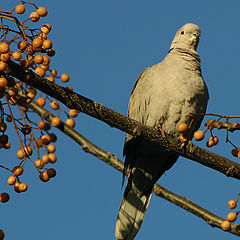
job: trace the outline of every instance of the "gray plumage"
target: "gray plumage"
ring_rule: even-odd
[[[201,74],[200,62],[200,58],[196,50],[200,35],[200,30],[198,26],[194,24],[188,23],[178,30],[173,40],[168,54],[163,61],[155,65],[144,70],[140,75],[133,89],[129,102],[128,117],[132,118],[146,125],[153,127],[157,129],[162,128],[163,131],[174,136],[178,136],[177,127],[178,123],[183,122],[189,124],[192,118],[186,117],[191,113],[205,113],[208,100],[208,91]],[[140,228],[147,208],[150,200],[154,183],[160,178],[163,173],[171,167],[176,161],[178,157],[174,152],[166,152],[158,146],[145,140],[141,137],[135,138],[127,134],[124,147],[125,163],[125,169],[130,169],[130,174],[123,198],[120,208],[116,224],[115,235],[118,240],[133,240]],[[202,118],[198,117],[193,120],[190,131],[190,135],[199,128]]]

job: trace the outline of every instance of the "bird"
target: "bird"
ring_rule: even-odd
[[[194,132],[200,127],[203,117],[202,113],[206,112],[209,95],[208,90],[201,73],[200,57],[196,50],[198,45],[201,32],[198,25],[191,23],[187,23],[180,28],[176,33],[170,46],[170,50],[164,59],[159,63],[143,70],[136,82],[134,86],[130,97],[127,116],[141,123],[154,128],[164,133],[170,134],[174,137],[180,137],[176,127],[181,122],[186,123],[189,127],[188,131],[189,139],[192,139]],[[155,143],[145,140],[141,135],[137,137],[127,134],[125,141],[123,153],[125,157],[124,168],[124,175],[128,172],[128,179],[119,211],[115,227],[115,236],[117,240],[133,240],[138,232],[142,223],[151,198],[153,187],[158,180],[166,171],[172,167],[179,157],[175,152],[165,150]]]

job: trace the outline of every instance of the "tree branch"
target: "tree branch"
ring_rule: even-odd
[[[178,195],[166,189],[158,184],[155,184],[153,191],[155,195],[163,198],[184,209],[188,211],[201,218],[213,227],[221,228],[221,224],[224,219],[221,218],[198,205],[192,202],[186,198]],[[119,160],[116,156],[109,152],[103,150],[88,140],[74,129],[70,127],[66,124],[62,123],[62,124],[58,129],[62,131],[76,142],[80,144],[81,148],[86,152],[91,154],[102,160],[116,169],[121,172],[123,172],[123,162]],[[55,117],[54,115],[45,109],[34,102],[31,102],[28,106],[35,112],[48,122],[51,122],[52,118]],[[240,224],[232,223],[231,228],[229,231],[231,233],[240,236],[239,228],[240,230]]]
[[[29,70],[25,70],[19,65],[10,60],[4,73],[17,78],[23,82],[32,86],[60,101],[69,108],[76,109],[86,114],[102,121],[113,127],[117,128],[136,137],[140,135],[148,140],[158,144],[167,151],[174,151],[178,154],[206,166],[216,170],[230,177],[240,179],[240,164],[237,163],[226,158],[192,144],[188,144],[184,150],[178,140],[167,134],[165,139],[159,132],[152,128],[144,125],[117,112],[105,107],[98,103],[80,95],[70,90],[48,80],[38,76]]]

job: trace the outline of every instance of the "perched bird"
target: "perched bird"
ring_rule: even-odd
[[[200,126],[203,117],[189,117],[189,113],[205,113],[209,96],[207,88],[201,74],[200,58],[196,50],[199,41],[200,33],[200,29],[196,24],[188,23],[181,27],[177,32],[170,47],[168,54],[163,61],[151,67],[146,68],[140,75],[135,84],[129,102],[128,117],[136,120],[143,124],[150,126],[177,137],[178,136],[177,127],[178,123],[183,122],[190,125],[189,134],[191,139],[193,134]],[[127,169],[131,172],[130,173],[127,184],[121,204],[116,224],[115,233],[116,239],[121,240],[130,240],[134,239],[139,230],[149,203],[154,185],[164,172],[173,166],[179,156],[173,152],[166,151],[159,146],[140,137],[135,138],[127,134],[124,147],[125,163],[125,174]]]

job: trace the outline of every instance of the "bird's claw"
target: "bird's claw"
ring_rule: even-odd
[[[160,134],[161,132],[162,137],[166,138],[166,135],[162,127],[158,126],[157,125],[156,129]]]

